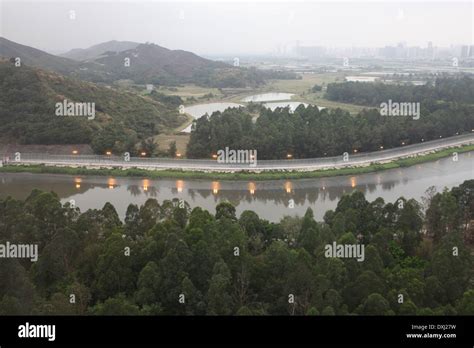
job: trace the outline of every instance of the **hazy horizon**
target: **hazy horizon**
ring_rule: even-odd
[[[63,53],[75,48],[86,48],[104,42],[114,40],[120,41],[151,42],[167,48],[188,50],[202,55],[251,54],[267,54],[299,41],[301,45],[316,45],[330,47],[381,47],[404,42],[409,46],[426,47],[428,41],[432,41],[434,46],[445,47],[452,45],[473,44],[473,6],[471,2],[420,2],[414,3],[400,2],[285,2],[208,2],[202,1],[184,2],[142,1],[138,2],[96,1],[31,2],[29,1],[1,1],[1,20],[0,35],[10,40],[53,53]],[[74,11],[73,19],[70,11]]]

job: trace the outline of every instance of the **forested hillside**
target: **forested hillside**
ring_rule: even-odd
[[[168,104],[151,99],[78,80],[24,65],[17,67],[9,61],[0,61],[0,141],[12,143],[33,144],[91,144],[98,154],[108,149],[118,153],[127,150],[133,152],[135,143],[141,139],[157,134],[166,129],[173,128],[183,123],[186,119],[173,104]],[[55,113],[55,104],[65,99],[72,102],[87,103],[95,103],[95,118],[79,117],[58,117]]]
[[[214,214],[197,207],[191,211],[187,203],[178,200],[159,202],[151,198],[141,207],[131,204],[128,208],[124,224],[120,221],[113,206],[108,203],[100,210],[89,210],[82,213],[67,204],[62,206],[57,195],[36,190],[24,201],[7,198],[0,201],[0,243],[39,244],[39,260],[0,259],[0,315],[20,314],[171,315],[418,315],[474,315],[473,260],[474,181],[470,180],[453,189],[429,195],[425,203],[426,213],[419,202],[401,198],[394,202],[385,202],[381,197],[369,203],[361,193],[356,191],[340,200],[335,210],[326,212],[323,223],[315,221],[310,208],[303,217],[286,217],[276,224],[260,219],[253,211],[245,211],[238,218],[231,203],[219,203]],[[362,263],[354,259],[325,257],[324,247],[334,243],[365,245],[365,258]],[[71,305],[71,294],[76,300]]]

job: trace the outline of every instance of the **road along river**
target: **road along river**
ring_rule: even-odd
[[[435,186],[439,192],[445,187],[451,188],[469,179],[474,179],[474,152],[459,154],[457,162],[450,157],[414,166],[361,175],[311,179],[260,181],[256,182],[242,181],[181,180],[111,177],[16,173],[0,173],[0,199],[10,195],[19,199],[27,198],[33,188],[56,192],[64,203],[72,199],[81,210],[100,208],[108,201],[113,204],[122,219],[129,204],[142,204],[149,198],[154,198],[161,202],[172,198],[184,199],[193,207],[198,206],[215,213],[215,205],[223,201],[229,201],[235,204],[238,216],[245,210],[254,210],[260,217],[273,221],[278,221],[285,215],[303,215],[308,207],[313,208],[316,219],[321,220],[327,209],[334,209],[340,197],[344,194],[356,189],[362,191],[370,201],[380,196],[387,202],[394,202],[400,196],[420,200],[428,187]]]
[[[257,160],[252,163],[220,163],[216,160],[141,158],[130,158],[123,156],[75,155],[55,155],[14,153],[6,154],[0,154],[0,159],[10,164],[42,164],[52,166],[84,167],[93,168],[139,168],[153,170],[164,170],[168,169],[190,171],[219,172],[232,172],[247,171],[252,172],[275,171],[309,171],[367,166],[378,163],[385,163],[399,159],[412,157],[433,152],[444,149],[458,147],[463,145],[474,144],[474,132],[453,137],[426,142],[392,149],[360,154],[340,154],[342,156],[307,159],[281,160],[258,160],[257,152]]]

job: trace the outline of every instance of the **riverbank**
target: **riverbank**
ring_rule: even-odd
[[[452,156],[454,152],[461,153],[474,151],[474,145],[467,145],[454,149],[452,148],[414,157],[397,160],[388,163],[380,164],[373,164],[362,167],[353,167],[337,169],[330,169],[311,171],[267,171],[259,173],[249,172],[239,172],[229,173],[175,170],[150,170],[134,168],[122,169],[118,168],[110,169],[106,168],[64,167],[37,165],[8,165],[0,168],[0,172],[11,173],[39,173],[100,176],[153,178],[192,179],[231,180],[252,180],[256,181],[263,180],[297,179],[312,178],[318,178],[349,175],[357,175],[397,168],[407,167],[422,163],[434,161],[445,157]]]

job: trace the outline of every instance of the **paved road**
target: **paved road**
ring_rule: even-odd
[[[383,163],[403,158],[415,156],[449,148],[454,148],[463,145],[474,144],[474,133],[457,136],[398,148],[356,155],[350,153],[348,159],[344,160],[343,156],[306,159],[284,160],[258,160],[256,166],[251,166],[247,163],[234,164],[230,163],[219,163],[215,160],[170,159],[148,158],[131,158],[126,162],[123,157],[115,156],[83,155],[55,155],[23,153],[15,161],[15,154],[5,154],[1,155],[5,162],[12,164],[41,164],[53,166],[87,167],[92,168],[111,167],[130,168],[138,168],[154,170],[163,170],[168,169],[192,171],[233,172],[245,170],[257,172],[262,171],[311,171],[323,169],[363,166],[375,163]]]

